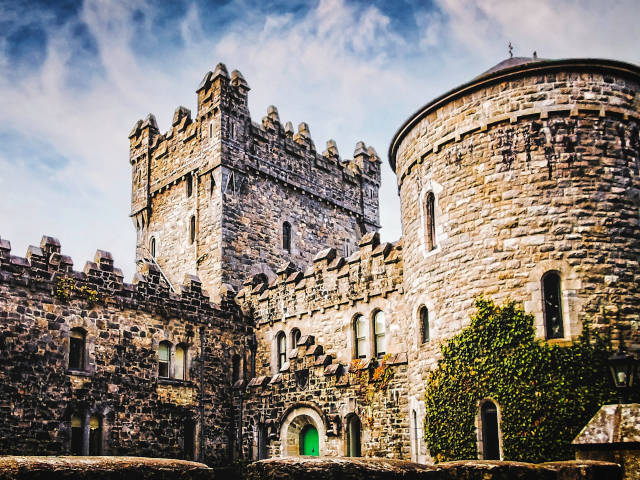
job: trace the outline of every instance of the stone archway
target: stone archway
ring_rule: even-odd
[[[311,427],[317,430],[319,455],[322,456],[326,453],[326,432],[324,423],[320,415],[315,409],[308,407],[301,407],[293,410],[288,413],[282,422],[280,430],[281,434],[281,456],[298,456],[301,454],[300,447],[301,435]]]

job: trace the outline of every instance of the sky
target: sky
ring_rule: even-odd
[[[153,112],[163,133],[168,129],[174,109],[181,104],[196,112],[196,88],[206,72],[222,61],[230,71],[238,68],[250,85],[249,105],[253,121],[260,122],[270,104],[277,107],[282,121],[307,122],[318,152],[324,150],[327,139],[335,139],[342,159],[351,158],[357,141],[362,140],[376,149],[383,162],[380,206],[383,241],[394,241],[402,235],[395,177],[388,165],[387,152],[393,134],[409,115],[433,98],[471,79],[508,56],[507,44],[511,41],[515,56],[530,56],[534,50],[543,58],[593,57],[610,58],[640,64],[639,0],[511,0],[214,0],[84,0],[0,0],[0,237],[11,242],[13,255],[25,256],[28,245],[38,245],[43,234],[59,238],[64,253],[73,257],[75,270],[81,270],[97,249],[112,251],[116,265],[124,271],[126,281],[131,281],[135,268],[135,230],[129,217],[131,172],[128,157],[128,134],[137,120]]]

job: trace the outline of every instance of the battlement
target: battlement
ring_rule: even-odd
[[[317,254],[311,267],[304,272],[300,271],[291,263],[284,264],[277,272],[277,278],[269,284],[264,274],[257,274],[247,280],[237,296],[237,301],[247,316],[253,315],[257,325],[285,320],[294,317],[300,317],[333,308],[337,309],[342,305],[368,300],[379,295],[386,296],[395,291],[402,293],[403,268],[401,243],[381,243],[378,232],[370,232],[361,239],[359,249],[347,258],[340,257],[334,248],[325,249]]]
[[[167,317],[174,317],[211,323],[219,323],[221,318],[228,319],[235,319],[234,298],[236,293],[229,285],[224,289],[221,305],[216,305],[211,303],[207,294],[203,291],[200,279],[192,275],[185,276],[180,295],[171,292],[158,267],[151,263],[146,262],[134,277],[132,284],[124,283],[121,269],[115,267],[111,253],[103,250],[97,250],[93,261],[87,261],[82,271],[74,271],[71,257],[62,254],[60,242],[56,238],[43,236],[39,246],[29,246],[25,257],[11,255],[11,245],[8,240],[0,238],[0,283],[6,283],[16,287],[22,287],[49,293],[60,301],[85,300],[89,305],[100,304],[145,311]]]

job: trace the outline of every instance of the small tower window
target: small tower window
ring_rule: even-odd
[[[430,339],[429,313],[426,306],[422,306],[419,311],[419,317],[421,333],[421,342],[424,343],[428,342]]]
[[[156,241],[155,237],[152,237],[150,241],[150,253],[152,258],[155,259],[156,257]]]
[[[562,297],[561,292],[561,283],[559,274],[556,272],[548,272],[543,276],[542,281],[544,318],[545,324],[545,335],[547,339],[560,338],[564,337],[563,319],[561,301]]]
[[[232,358],[232,383],[235,384],[241,377],[241,359],[240,355],[235,354]]]
[[[435,196],[433,192],[429,192],[425,199],[425,231],[427,247],[428,252],[436,248],[435,223]]]
[[[497,406],[492,402],[488,400],[482,404],[480,414],[482,438],[482,459],[487,460],[500,460],[499,430]]]
[[[386,335],[385,314],[381,311],[377,311],[374,317],[374,326],[375,352],[377,357],[381,357],[385,355],[386,351]]]
[[[297,348],[298,343],[301,337],[301,333],[299,329],[297,328],[292,329],[290,336],[291,338],[291,349],[293,349]]]
[[[89,424],[90,429],[89,432],[89,456],[95,456],[102,455],[102,422],[101,418],[95,416],[91,416]]]
[[[158,376],[162,378],[169,378],[170,353],[171,345],[168,341],[164,341],[159,344],[158,355]]]
[[[85,370],[85,349],[86,339],[84,331],[78,328],[75,328],[70,331],[70,340],[69,359],[68,368],[75,370]]]
[[[189,224],[189,236],[190,244],[192,244],[195,242],[196,234],[196,219],[195,215],[191,216]]]
[[[186,363],[187,357],[186,352],[186,348],[182,345],[177,345],[175,351],[174,378],[181,380],[186,380],[186,370],[187,372]]]
[[[355,358],[367,358],[369,353],[368,342],[368,326],[364,316],[359,314],[354,321],[355,350]]]
[[[280,371],[286,362],[286,336],[284,332],[280,332],[277,336],[276,342],[277,350],[277,370]]]
[[[186,193],[187,197],[191,197],[191,196],[193,192],[193,178],[191,174],[189,174],[185,177],[186,185]]]
[[[283,249],[288,252],[290,253],[291,251],[291,225],[288,221],[283,223],[282,232],[282,241]]]

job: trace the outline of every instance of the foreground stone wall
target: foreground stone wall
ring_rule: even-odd
[[[296,458],[286,459],[263,460],[249,465],[247,469],[247,480],[348,480],[393,480],[397,479],[416,480],[420,479],[431,480],[621,480],[621,471],[619,465],[603,462],[559,462],[539,465],[515,462],[465,461],[431,465],[424,465],[402,461],[383,459],[351,459],[341,458],[323,459]]]
[[[204,464],[173,459],[169,460],[153,458],[130,457],[44,457],[8,456],[0,458],[0,480],[60,480],[64,479],[85,480],[138,480],[142,478],[149,480],[210,480],[214,478],[213,471]]]
[[[66,454],[71,452],[71,416],[82,418],[85,440],[89,437],[89,417],[97,417],[101,423],[100,448],[102,454],[201,458],[210,463],[227,462],[232,452],[235,437],[231,391],[231,356],[244,351],[248,330],[227,302],[224,312],[203,295],[198,278],[190,277],[183,284],[181,296],[170,294],[153,265],[145,265],[146,274],[137,274],[133,285],[126,284],[108,252],[97,251],[95,262],[88,262],[83,272],[73,271],[71,259],[61,254],[59,241],[44,236],[40,247],[30,247],[26,259],[11,255],[9,241],[0,240],[0,354],[4,360],[0,373],[0,454]],[[160,378],[158,372],[158,344],[168,340],[173,347],[171,364],[175,365],[175,348],[179,343],[186,348],[186,373],[184,379]],[[70,329],[80,329],[85,335],[84,369],[69,369]]]

